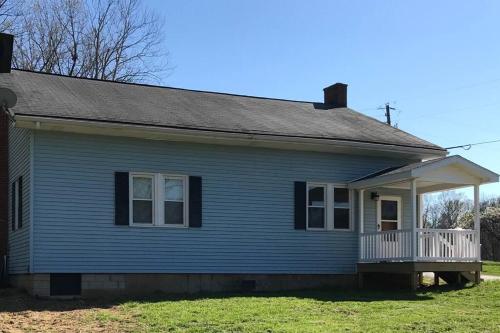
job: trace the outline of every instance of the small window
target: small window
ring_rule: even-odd
[[[393,197],[383,196],[379,198],[378,207],[378,230],[381,231],[396,230],[400,228],[401,220],[401,197]]]
[[[174,225],[180,226],[185,225],[185,193],[186,189],[184,177],[175,176],[171,176],[165,175],[163,179],[164,181],[164,224],[169,225]]]
[[[22,217],[23,205],[22,200],[23,202],[22,193],[22,177],[19,177],[16,181],[12,183],[12,194],[11,192],[12,198],[12,230],[16,230],[22,227]]]
[[[132,224],[154,224],[154,200],[153,196],[154,190],[154,177],[149,175],[134,175],[132,178],[132,215]]]
[[[309,185],[308,188],[308,223],[307,225],[309,229],[324,229],[325,227],[326,216],[325,209],[326,189],[326,185]]]
[[[350,229],[350,193],[348,189],[344,188],[334,187],[334,229],[343,229],[345,230]]]

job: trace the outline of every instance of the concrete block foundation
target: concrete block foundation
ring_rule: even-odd
[[[74,295],[86,298],[93,298],[127,296],[141,296],[160,292],[176,294],[183,293],[216,292],[263,291],[277,291],[336,287],[345,288],[354,288],[357,283],[357,276],[353,274],[347,274],[343,275],[337,274],[318,275],[314,274],[182,274],[138,273],[108,274],[104,273],[92,274],[83,273],[81,277],[81,295]],[[50,297],[50,274],[23,274],[23,275],[10,275],[10,283],[15,287],[26,290],[30,295],[41,297]]]

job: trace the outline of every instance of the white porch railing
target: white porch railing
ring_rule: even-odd
[[[360,234],[360,262],[397,261],[472,261],[479,260],[479,241],[478,232],[474,230],[425,229],[416,229],[414,237],[412,237],[412,230],[398,230],[367,233]],[[417,243],[416,249],[417,253],[413,256],[412,249],[412,243],[414,239]]]

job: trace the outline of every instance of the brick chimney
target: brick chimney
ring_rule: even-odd
[[[0,110],[0,286],[2,283],[2,273],[4,274],[2,265],[5,265],[4,259],[7,254],[8,234],[8,211],[9,207],[8,198],[8,191],[9,187],[8,180],[8,140],[9,120],[7,114]]]
[[[8,236],[8,211],[9,207],[8,198],[9,183],[8,176],[8,141],[9,119],[4,106],[0,106],[0,284],[5,283],[6,273],[6,263]],[[8,34],[0,33],[0,73],[10,73],[11,71],[13,40],[13,36]]]
[[[341,83],[336,83],[332,85],[323,89],[324,91],[324,104],[332,108],[338,108],[347,107],[347,84]]]
[[[11,71],[12,60],[13,44],[14,36],[9,34],[0,33],[0,73],[10,73]]]

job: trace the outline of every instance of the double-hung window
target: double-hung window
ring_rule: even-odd
[[[344,186],[327,183],[308,183],[307,188],[307,229],[312,230],[351,230],[352,226],[351,211],[351,191]]]
[[[326,211],[325,207],[326,201],[326,185],[318,184],[308,184],[307,196],[308,224],[308,229],[325,229],[326,225]]]
[[[188,177],[179,175],[159,174],[144,174],[132,173],[130,176],[130,215],[130,225],[143,226],[173,226],[182,227],[187,225],[187,204],[186,202]]]
[[[333,225],[334,229],[338,229],[349,230],[350,228],[351,213],[350,200],[350,192],[347,188],[335,187],[333,189],[334,194],[333,211]]]
[[[132,211],[132,224],[154,225],[154,207],[155,177],[152,175],[140,174],[142,175],[132,175],[132,191],[129,192],[132,193],[132,203],[131,207]]]
[[[185,199],[186,185],[185,187],[186,179],[182,176],[170,176],[166,175],[162,177],[164,185],[164,215],[163,222],[165,225],[178,226],[183,226],[185,223]]]

